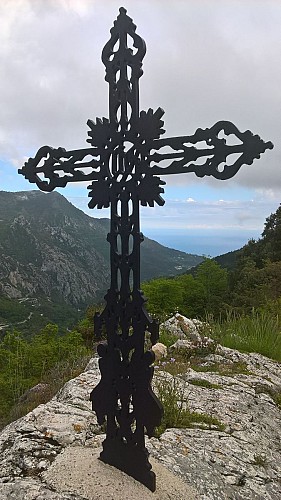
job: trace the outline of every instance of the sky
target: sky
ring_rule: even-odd
[[[222,181],[208,177],[198,178],[193,173],[166,176],[164,207],[144,207],[141,211],[141,227],[144,234],[168,246],[189,252],[213,256],[240,248],[251,238],[258,238],[263,230],[265,219],[280,206],[281,198],[281,64],[281,2],[277,0],[126,0],[113,0],[0,0],[0,190],[15,191],[38,189],[16,172],[19,167],[43,145],[73,149],[87,147],[87,120],[108,115],[108,85],[104,80],[104,67],[101,61],[101,50],[110,37],[109,32],[121,6],[125,7],[137,26],[137,33],[146,40],[147,51],[143,64],[144,74],[140,80],[140,109],[163,107],[166,136],[192,135],[198,128],[210,127],[219,120],[230,120],[243,132],[248,129],[274,144],[274,149],[266,152],[251,165],[243,166],[233,179]],[[108,210],[88,210],[87,185],[74,183],[59,191],[76,206],[94,217],[109,217]]]

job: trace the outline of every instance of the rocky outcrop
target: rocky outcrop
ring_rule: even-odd
[[[166,330],[172,335],[179,339],[187,339],[193,342],[201,342],[202,338],[202,330],[205,324],[199,320],[195,319],[190,319],[178,313],[175,314],[175,315],[168,319],[160,325],[160,331]]]
[[[185,484],[191,484],[195,491],[192,497],[206,500],[239,499],[256,499],[265,500],[281,498],[281,464],[280,460],[281,442],[281,414],[279,405],[281,390],[281,365],[258,354],[244,354],[218,345],[214,353],[204,353],[199,357],[191,359],[184,371],[179,362],[179,374],[173,376],[159,366],[155,380],[164,380],[167,385],[176,382],[180,394],[191,411],[214,417],[221,423],[220,427],[210,424],[194,422],[190,428],[180,429],[167,429],[160,437],[147,440],[147,447],[153,457]],[[64,457],[69,461],[71,456],[76,456],[75,470],[83,467],[78,458],[82,448],[91,453],[99,446],[104,437],[90,406],[89,395],[93,387],[98,383],[99,375],[97,359],[93,358],[83,373],[67,383],[51,401],[38,407],[27,415],[6,427],[0,435],[0,499],[80,500],[84,498],[112,498],[90,496],[78,488],[77,471],[75,488],[70,481],[66,486],[58,488],[58,483],[54,481],[53,467]],[[189,498],[178,492],[176,496],[164,496],[181,500]],[[177,363],[167,358],[167,366]],[[146,498],[142,492],[139,497]]]
[[[280,482],[281,466],[280,462],[281,412],[278,404],[281,392],[281,366],[258,354],[242,354],[236,351],[218,346],[217,353],[201,357],[195,369],[191,368],[176,377],[179,390],[187,402],[190,410],[205,415],[209,415],[218,419],[224,428],[220,430],[198,423],[187,429],[168,430],[161,436],[160,440],[152,439],[150,444],[153,455],[157,457],[169,468],[191,482],[205,499],[277,499],[281,497],[281,486]],[[164,378],[172,380],[172,376],[166,373]],[[163,376],[164,371],[157,376]]]

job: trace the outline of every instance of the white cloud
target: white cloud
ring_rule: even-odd
[[[198,127],[207,127],[221,119],[233,120],[242,131],[249,128],[263,137],[276,143],[275,150],[268,152],[252,166],[243,166],[235,179],[239,185],[272,189],[281,188],[279,117],[278,111],[281,107],[281,70],[279,62],[281,47],[281,5],[275,1],[243,1],[198,0],[169,2],[165,1],[131,0],[128,6],[128,13],[138,25],[138,31],[147,41],[147,55],[144,61],[144,75],[140,82],[142,108],[163,106],[166,111],[165,124],[168,135],[192,134]],[[0,66],[2,70],[0,81],[1,120],[0,124],[1,154],[4,159],[19,157],[24,154],[33,154],[40,145],[48,143],[69,148],[84,146],[87,133],[86,121],[90,117],[107,116],[107,85],[104,81],[104,69],[100,59],[101,49],[109,37],[109,30],[118,12],[119,2],[98,0],[7,0],[0,4]],[[177,179],[173,176],[167,183],[190,184],[198,181],[193,174]],[[218,186],[220,182],[205,178],[205,184]]]
[[[261,233],[264,225],[265,219],[270,213],[275,211],[278,207],[277,200],[263,199],[261,200],[244,201],[236,200],[232,201],[212,200],[199,201],[188,203],[184,200],[167,200],[163,207],[141,207],[142,230],[145,232],[150,229],[175,230],[192,230],[204,229],[225,232],[233,230],[236,231]],[[88,215],[96,217],[109,217],[109,210],[90,210],[87,206],[89,200],[85,197],[72,196],[68,198],[73,204],[87,213]]]
[[[147,54],[144,60],[144,75],[140,81],[141,109],[164,107],[166,136],[192,134],[198,127],[205,128],[222,119],[233,121],[242,132],[249,129],[275,144],[274,150],[266,152],[260,159],[242,167],[235,178],[226,183],[207,177],[199,179],[193,174],[166,176],[167,185],[166,194],[174,186],[173,196],[166,195],[166,206],[142,209],[142,228],[166,228],[246,231],[262,231],[265,218],[271,211],[275,211],[281,200],[281,142],[280,138],[281,80],[281,67],[279,63],[281,50],[281,3],[274,0],[207,0],[176,0],[172,3],[168,0],[131,0],[127,3],[128,13],[138,26],[137,32],[146,39]],[[43,145],[62,146],[69,149],[86,147],[87,119],[108,115],[108,86],[104,79],[104,67],[101,61],[101,51],[110,35],[109,31],[118,13],[120,0],[3,0],[0,5],[0,154],[5,167],[1,164],[1,189],[6,180],[13,190],[17,187],[16,170]],[[69,197],[80,208],[97,217],[109,217],[109,211],[89,211],[86,184],[78,186],[73,184],[61,192]],[[240,189],[249,190],[248,200],[242,201],[239,196]],[[37,189],[22,178],[21,189]],[[198,184],[205,195],[204,203],[195,188]],[[179,190],[188,186],[188,195]],[[214,194],[212,199],[208,198],[211,190]],[[229,186],[229,200],[225,187]],[[84,197],[78,196],[83,189]]]

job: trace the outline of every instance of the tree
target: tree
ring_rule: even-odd
[[[272,214],[267,218],[262,235],[265,246],[266,253],[268,258],[272,261],[277,261],[281,260],[281,203],[279,207],[274,214]]]
[[[190,274],[186,274],[177,277],[176,279],[180,284],[183,290],[182,295],[182,303],[179,307],[179,312],[185,316],[190,318],[194,318],[205,315],[205,306],[204,289],[203,285]]]
[[[156,316],[161,320],[166,315],[172,315],[179,309],[182,304],[183,300],[183,289],[181,284],[179,281],[172,279],[159,278],[147,283],[142,283],[142,289],[145,295],[148,300],[148,309],[150,313]]]
[[[215,260],[207,258],[203,263],[199,265],[195,275],[195,280],[202,285],[204,293],[205,307],[206,312],[216,315],[220,312],[222,303],[225,303],[226,299],[227,291],[228,287],[227,282],[227,271],[220,266]]]

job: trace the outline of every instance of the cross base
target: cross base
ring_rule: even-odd
[[[123,442],[120,438],[106,438],[103,442],[103,450],[100,455],[100,460],[119,469],[132,477],[144,485],[153,492],[156,490],[156,478],[155,474],[151,469],[152,467],[148,460],[148,456],[149,454],[146,448],[139,449],[140,447]]]

